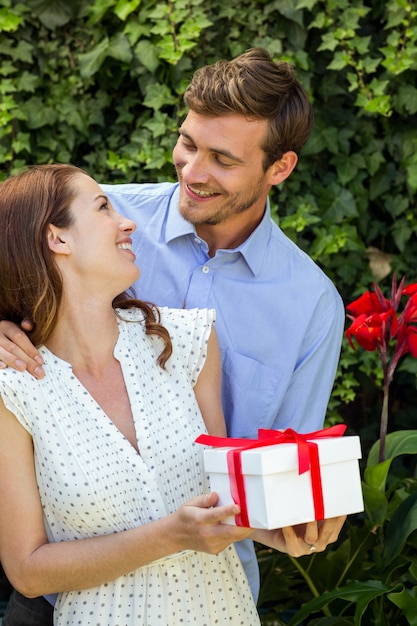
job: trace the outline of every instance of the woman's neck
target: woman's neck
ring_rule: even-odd
[[[110,362],[114,360],[113,354],[118,336],[118,326],[116,314],[112,307],[103,307],[102,303],[96,307],[91,301],[87,306],[77,305],[77,307],[64,307],[56,327],[46,343],[46,347],[57,356],[71,364],[74,371],[83,372],[99,377],[106,371]]]

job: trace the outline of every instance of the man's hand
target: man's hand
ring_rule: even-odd
[[[294,557],[298,557],[324,551],[329,544],[336,541],[345,522],[347,516],[339,516],[341,517],[330,518],[320,522],[311,522],[290,527],[273,530],[256,530],[252,536],[252,539]]]
[[[0,368],[4,369],[8,366],[18,371],[22,371],[27,370],[37,379],[43,378],[45,374],[42,367],[43,363],[43,359],[38,351],[33,345],[25,333],[33,327],[29,320],[24,320],[21,325],[21,328],[11,322],[5,321],[0,321]]]

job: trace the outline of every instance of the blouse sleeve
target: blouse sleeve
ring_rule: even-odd
[[[14,370],[8,369],[0,372],[0,395],[6,408],[13,413],[20,424],[32,435],[32,428],[30,422],[27,418],[25,407],[25,396],[26,390],[25,385],[30,386],[31,382],[25,372],[18,372]]]
[[[194,386],[203,367],[207,356],[207,345],[210,334],[215,321],[215,313],[214,309],[173,309],[160,307],[161,319],[161,323],[166,327],[170,334],[173,347],[173,353],[167,364],[167,367],[179,359],[187,371],[190,382]]]

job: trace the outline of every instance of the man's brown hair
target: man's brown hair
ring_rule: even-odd
[[[233,113],[242,115],[250,119],[267,119],[269,123],[267,132],[261,147],[265,152],[264,169],[267,169],[287,151],[299,152],[310,136],[313,126],[314,116],[312,106],[305,90],[299,81],[293,66],[283,61],[274,61],[264,48],[253,48],[229,61],[221,60],[212,65],[205,66],[196,71],[184,95],[185,104],[191,110],[199,114],[209,116],[220,116]]]

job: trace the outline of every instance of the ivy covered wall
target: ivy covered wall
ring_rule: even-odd
[[[410,0],[143,0],[0,0],[0,180],[28,163],[72,162],[88,170],[100,182],[160,181],[175,178],[171,155],[179,122],[184,114],[182,94],[195,68],[222,58],[229,58],[260,44],[276,57],[292,62],[313,101],[316,119],[314,132],[289,180],[272,192],[275,217],[282,228],[326,270],[347,303],[356,297],[377,278],[384,289],[390,284],[393,270],[410,281],[417,281],[417,6]],[[380,410],[380,370],[374,353],[354,352],[345,344],[328,416],[330,421],[344,419],[371,442],[377,433]],[[416,364],[410,359],[404,361],[392,389],[392,428],[414,428],[416,398]]]

